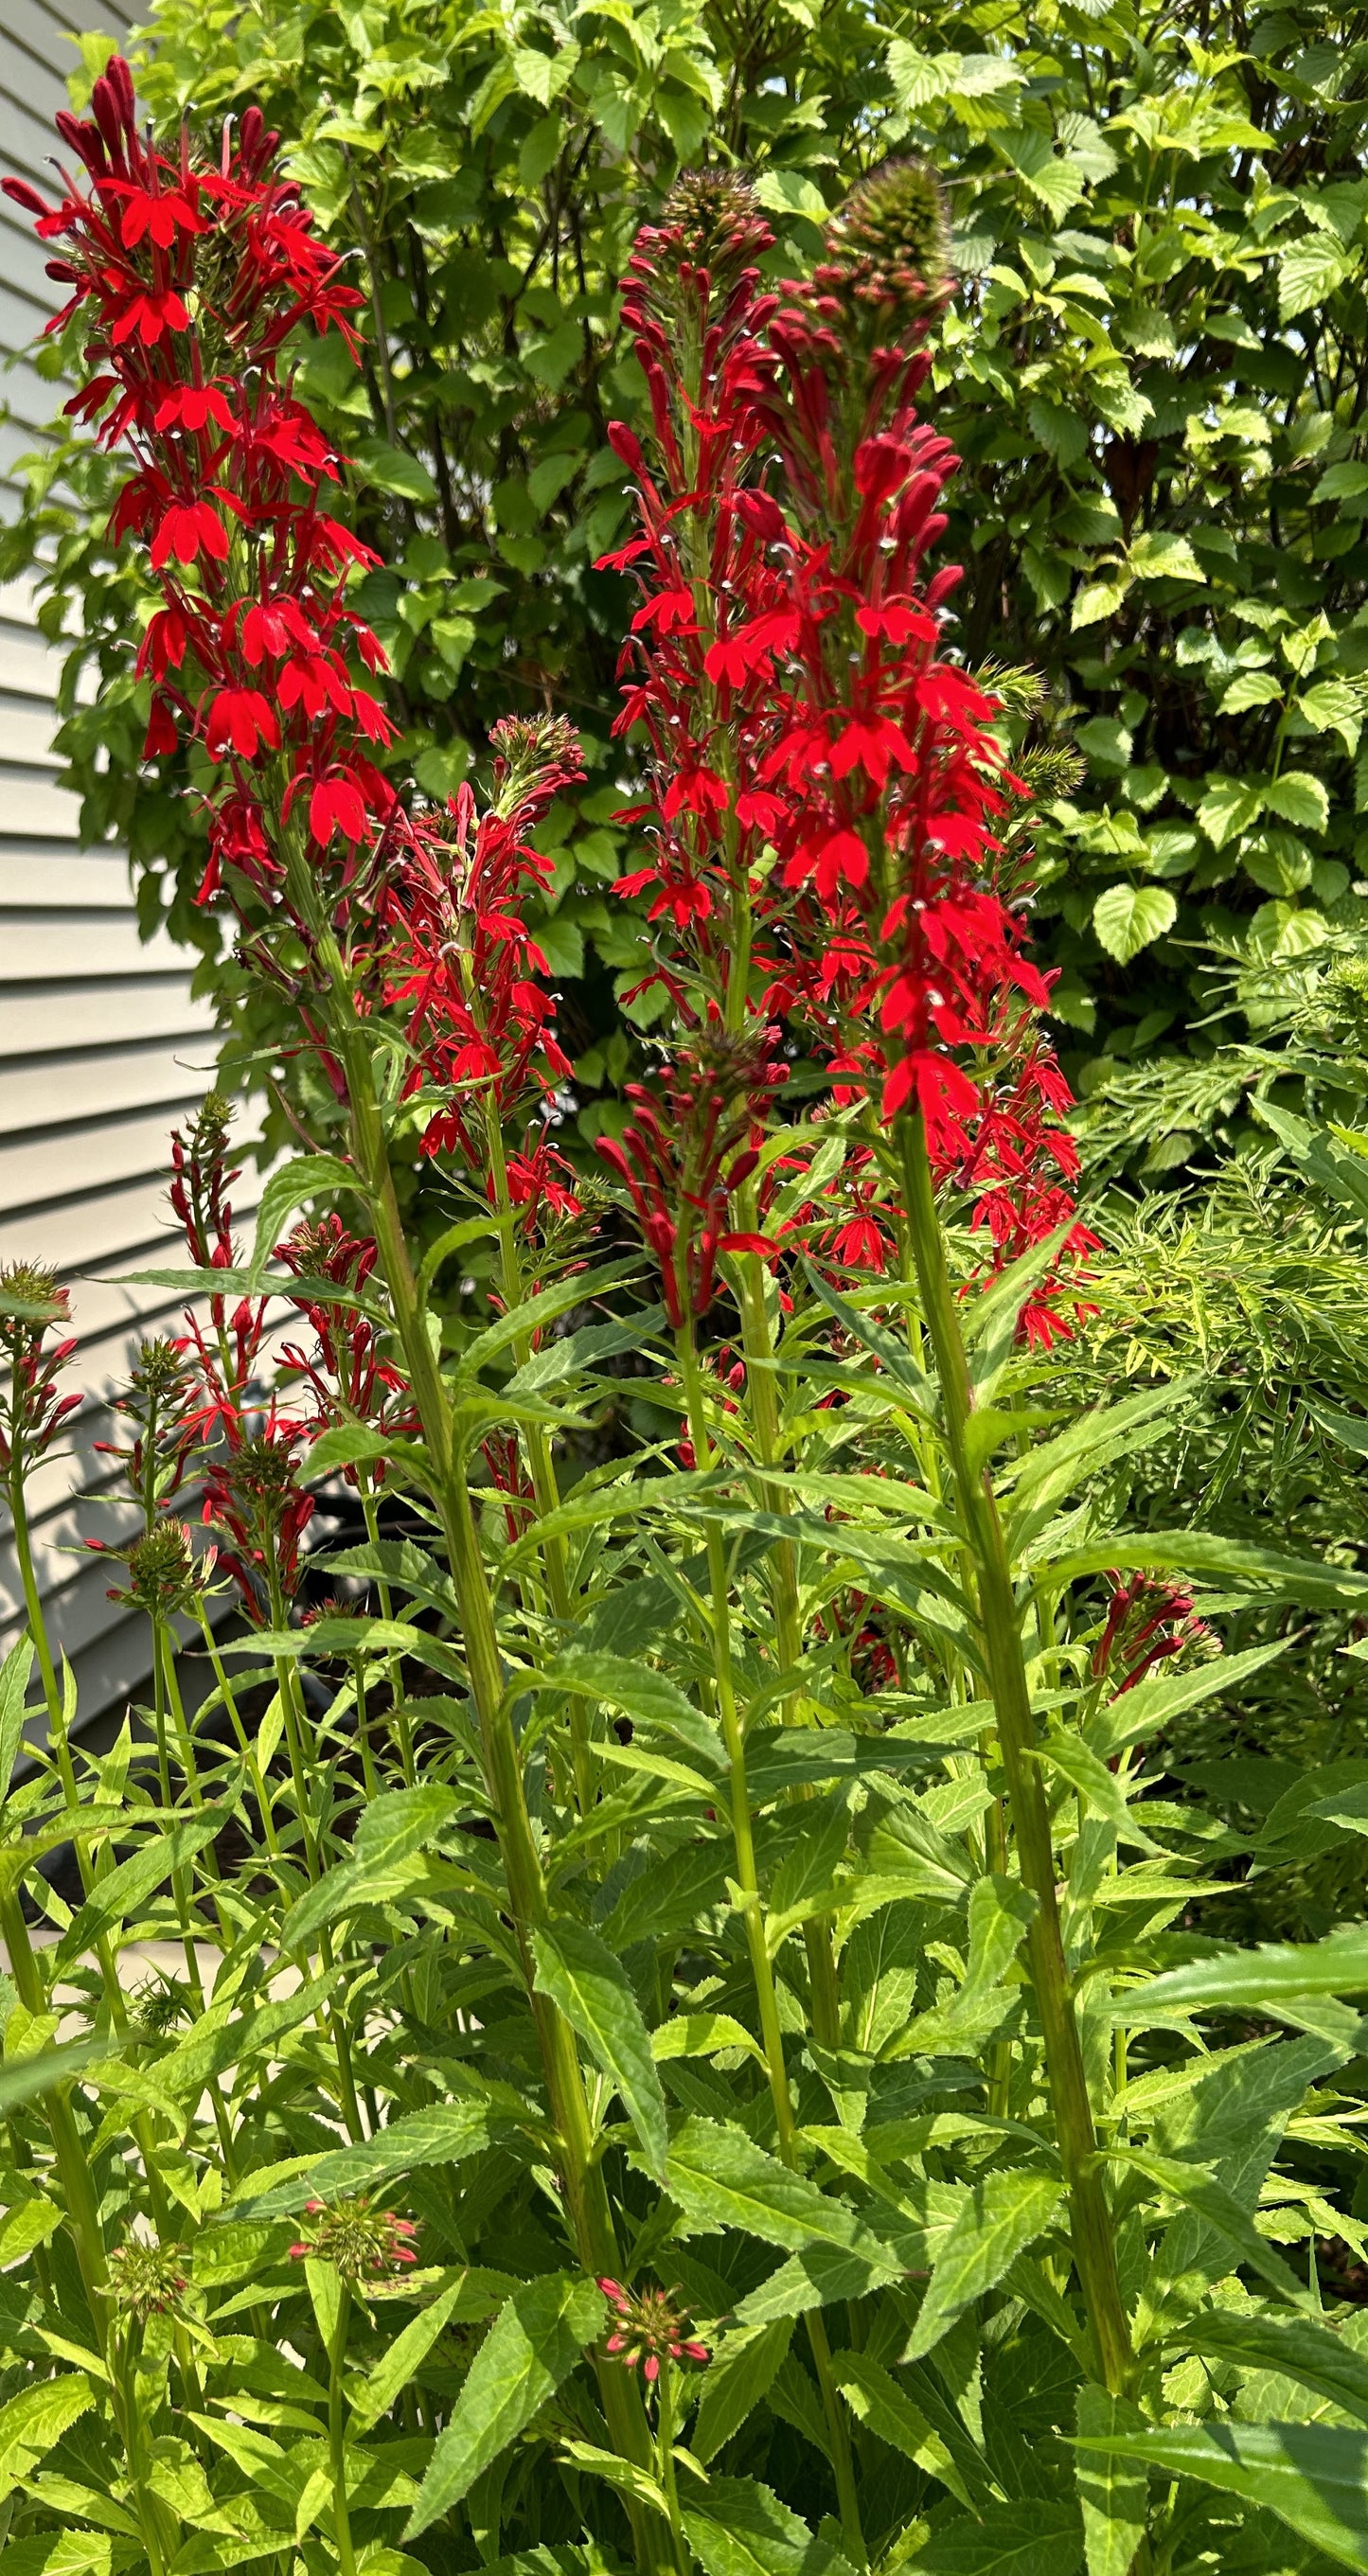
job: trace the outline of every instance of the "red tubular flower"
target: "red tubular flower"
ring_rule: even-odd
[[[463,786],[448,808],[454,831],[445,836],[434,823],[413,825],[406,869],[389,894],[388,915],[396,934],[386,999],[406,1006],[408,1038],[419,1061],[409,1092],[442,1095],[423,1136],[425,1154],[459,1151],[475,1173],[487,1173],[485,1110],[526,1137],[508,1168],[509,1195],[530,1231],[542,1212],[576,1214],[579,1202],[561,1180],[571,1172],[539,1130],[540,1115],[571,1069],[554,1033],[555,1000],[541,980],[550,970],[523,917],[527,895],[550,881],[552,866],[527,839],[560,791],[582,777],[578,738],[560,719],[507,719],[495,725],[490,738],[496,757],[491,798],[482,812],[470,787]]]

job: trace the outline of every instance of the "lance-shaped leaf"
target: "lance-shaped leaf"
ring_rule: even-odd
[[[1047,2174],[1005,2172],[989,2175],[974,2186],[937,2257],[907,2350],[908,2359],[916,2359],[933,2349],[964,2309],[998,2282],[1018,2256],[1049,2226],[1063,2198],[1063,2186]]]
[[[1110,2159],[1133,2165],[1173,2198],[1177,2199],[1216,2232],[1236,2259],[1247,2264],[1297,2307],[1312,2305],[1311,2294],[1297,2279],[1276,2249],[1261,2235],[1236,2198],[1218,2178],[1200,2165],[1117,2145],[1107,2150]]]
[[[1262,2313],[1244,2304],[1238,2307],[1203,2309],[1177,2329],[1169,2340],[1178,2349],[1298,2381],[1368,2425],[1368,2360],[1339,2333],[1309,2315],[1293,2316]]]
[[[622,1965],[596,1933],[570,1920],[540,1925],[533,1934],[537,1990],[548,1995],[584,2041],[617,2090],[637,2133],[643,2163],[655,2180],[664,2181],[668,2141],[665,2102],[641,2008]]]
[[[455,1792],[433,1782],[417,1787],[383,1793],[363,1810],[350,1856],[323,1874],[286,1916],[280,1937],[285,1952],[302,1951],[324,1925],[366,1904],[379,1904],[400,1893],[412,1882],[412,1859],[426,1847],[457,1810]]]
[[[918,2576],[1075,2576],[1083,2557],[1083,2534],[1077,2508],[1064,2502],[1030,2497],[985,2507],[977,2519],[963,2518],[938,2526],[913,2562]]]
[[[706,2464],[723,2448],[765,2395],[789,2351],[793,2330],[792,2319],[779,2319],[763,2325],[726,2332],[708,2366],[690,2443],[695,2456]]]
[[[184,1818],[150,1840],[96,1883],[57,1944],[52,1963],[55,1971],[69,1965],[130,1916],[223,1829],[224,1810],[216,1805]]]
[[[1308,2423],[1253,2425],[1218,2421],[1075,2437],[1081,2450],[1118,2453],[1174,2477],[1195,2478],[1271,2512],[1340,2565],[1368,2572],[1368,2522],[1363,2505],[1368,2486],[1368,2432]]]
[[[265,1285],[267,1268],[286,1214],[318,1196],[346,1193],[365,1198],[366,1193],[357,1171],[334,1155],[321,1152],[297,1156],[272,1172],[266,1180],[258,1206],[249,1275],[255,1286]]]
[[[1303,1944],[1266,1944],[1252,1949],[1223,1951],[1210,1958],[1192,1962],[1131,1989],[1112,2005],[1112,2018],[1136,2027],[1180,2013],[1217,2009],[1244,2011],[1274,2008],[1301,1996],[1337,1996],[1368,1992],[1368,1926],[1351,1924],[1332,1932],[1320,1941]]]
[[[713,2478],[697,2507],[684,2511],[685,2531],[706,2576],[850,2576],[848,2559],[823,2537],[815,2537],[804,2522],[775,2496],[770,2488],[750,2479]]]
[[[0,1669],[0,1798],[8,1794],[26,1715],[25,1699],[34,1659],[34,1646],[28,1635],[24,1633],[10,1651]]]
[[[718,1731],[670,1677],[627,1655],[598,1651],[579,1651],[564,1657],[535,1679],[535,1684],[616,1708],[635,1722],[658,1728],[687,1747],[710,1773],[723,1774],[726,1762]]]
[[[368,2140],[328,2152],[295,2175],[253,2198],[249,2176],[240,2196],[248,2214],[255,2219],[294,2213],[312,2198],[331,2200],[355,2193],[372,2191],[391,2179],[425,2165],[441,2165],[463,2161],[497,2142],[507,2153],[522,2144],[518,2129],[479,2098],[466,2098],[400,2115]]]
[[[1128,2458],[1124,2451],[1084,2452],[1076,2453],[1076,2481],[1083,2522],[1087,2576],[1129,2576],[1136,2554],[1146,2533],[1148,2484],[1142,2465]],[[1080,2388],[1075,2406],[1078,2434],[1109,2438],[1128,2429],[1143,2429],[1143,2419],[1135,2406],[1094,2385]]]
[[[832,2373],[855,2415],[881,2440],[911,2459],[920,2469],[940,2482],[966,2506],[972,2506],[974,2500],[948,2446],[889,2370],[865,2353],[843,2352],[833,2356]]]
[[[0,2408],[0,2481],[8,2487],[28,2474],[69,2428],[94,2403],[94,2391],[88,2378],[79,2371],[24,2386]]]
[[[736,2227],[766,2243],[797,2251],[819,2247],[858,2257],[868,2274],[891,2280],[904,2269],[899,2253],[864,2218],[759,2147],[738,2128],[691,2117],[670,2144],[666,2187],[691,2227],[700,2233]]]
[[[351,2396],[350,2434],[363,2434],[384,2415],[420,2367],[449,2322],[483,2319],[498,2305],[508,2286],[507,2277],[467,2268],[434,2297],[403,2328]]]
[[[415,2538],[467,2494],[475,2479],[515,2440],[577,2363],[582,2350],[600,2334],[606,2310],[603,2295],[591,2281],[568,2273],[554,2273],[531,2282],[508,2299],[474,2359],[450,2420],[437,2441],[403,2539]]]

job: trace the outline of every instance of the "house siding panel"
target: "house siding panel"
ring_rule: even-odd
[[[174,1326],[179,1301],[167,1289],[126,1283],[125,1273],[180,1263],[179,1247],[168,1231],[164,1192],[168,1128],[202,1096],[214,1052],[211,1012],[191,991],[191,960],[164,936],[140,941],[126,858],[116,847],[81,848],[78,800],[58,785],[51,743],[62,654],[38,630],[27,584],[0,585],[0,1261],[23,1257],[54,1262],[69,1285],[80,1346],[73,1374],[86,1396],[65,1455],[43,1463],[32,1488],[36,1568],[55,1642],[73,1660],[85,1720],[138,1691],[147,1671],[143,1626],[107,1600],[108,1570],[83,1544],[120,1526],[107,1498],[117,1472],[95,1449],[114,1429],[108,1398],[143,1333]],[[0,30],[0,168],[44,185],[54,144],[50,123],[77,57],[72,31],[126,22],[102,0],[8,0]],[[8,419],[0,426],[0,510],[11,516],[16,505],[15,459],[40,443],[60,397],[20,353],[40,328],[56,297],[39,248],[12,207],[0,215],[0,357],[18,357],[0,379]],[[0,1543],[0,1652],[20,1626],[22,1602],[11,1548]],[[237,1196],[247,1216],[258,1192],[245,1177]]]

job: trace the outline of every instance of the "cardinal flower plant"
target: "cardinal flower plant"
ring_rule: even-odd
[[[301,346],[362,328],[363,290],[325,248],[255,111],[214,144],[148,141],[118,60],[60,136],[70,167],[55,207],[18,184],[84,327],[88,372],[71,405],[128,468],[115,519],[161,585],[138,655],[151,763],[185,744],[212,851],[201,899],[233,907],[246,965],[281,991],[337,1119],[264,1184],[250,1244],[234,1222],[229,1107],[214,1098],[174,1144],[170,1202],[191,1266],[152,1274],[185,1319],[144,1349],[114,1412],[110,1589],[147,1630],[148,1700],[107,1752],[84,1743],[32,1582],[26,1496],[65,1422],[66,1295],[38,1268],[6,1277],[3,1459],[32,1624],[0,1680],[6,2024],[0,2465],[15,2569],[607,2571],[1158,2570],[1362,2566],[1368,2363],[1315,2276],[1315,2239],[1362,2236],[1342,2187],[1355,2139],[1361,1934],[1277,1953],[1215,1954],[1189,1909],[1243,1846],[1165,1788],[1171,1720],[1284,1650],[1280,1606],[1363,1614],[1356,1574],[1117,1522],[1125,1468],[1176,1396],[1161,1385],[1074,1420],[1051,1402],[1051,1351],[1087,1325],[1092,1256],[1029,937],[1029,692],[955,657],[955,569],[936,559],[953,456],[922,408],[950,259],[939,189],[919,166],[876,170],[832,222],[811,275],[786,279],[744,177],[688,177],[639,236],[626,296],[654,431],[613,436],[635,500],[620,736],[661,1017],[595,1165],[577,1169],[555,1140],[571,1073],[525,898],[547,873],[535,834],[579,753],[562,717],[510,715],[448,810],[394,791],[369,754],[387,735],[382,657],[355,607],[344,464],[292,390]],[[463,1247],[493,1238],[498,1294],[480,1315],[458,1289]]]

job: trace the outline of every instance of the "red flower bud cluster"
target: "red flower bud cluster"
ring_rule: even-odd
[[[633,2292],[611,2277],[601,2276],[596,2283],[615,2311],[615,2320],[604,2350],[631,2371],[640,2367],[647,2385],[655,2385],[665,2360],[705,2363],[710,2359],[709,2347],[691,2334],[688,2314],[678,2303],[678,2294],[653,2287]]]
[[[677,1050],[653,1091],[638,1083],[625,1087],[634,1112],[620,1139],[599,1136],[594,1149],[627,1188],[644,1240],[658,1262],[668,1320],[678,1330],[686,1315],[703,1316],[714,1302],[718,1253],[751,1250],[770,1257],[777,1248],[767,1237],[729,1226],[730,1200],[757,1169],[769,1108],[788,1071],[770,1055],[773,1031],[750,1032],[738,1039],[710,1029]]]
[[[1115,1572],[1107,1578],[1114,1586],[1103,1631],[1093,1653],[1093,1677],[1123,1675],[1112,1695],[1116,1699],[1136,1686],[1158,1663],[1208,1639],[1210,1632],[1205,1622],[1196,1616],[1193,1595],[1180,1585],[1141,1572],[1124,1581]]]
[[[393,2274],[416,2264],[415,2223],[391,2210],[376,2210],[366,2195],[330,2203],[315,2199],[306,2204],[305,2213],[314,2226],[288,2249],[291,2260],[315,2259],[332,2265],[341,2279],[351,2282]]]

